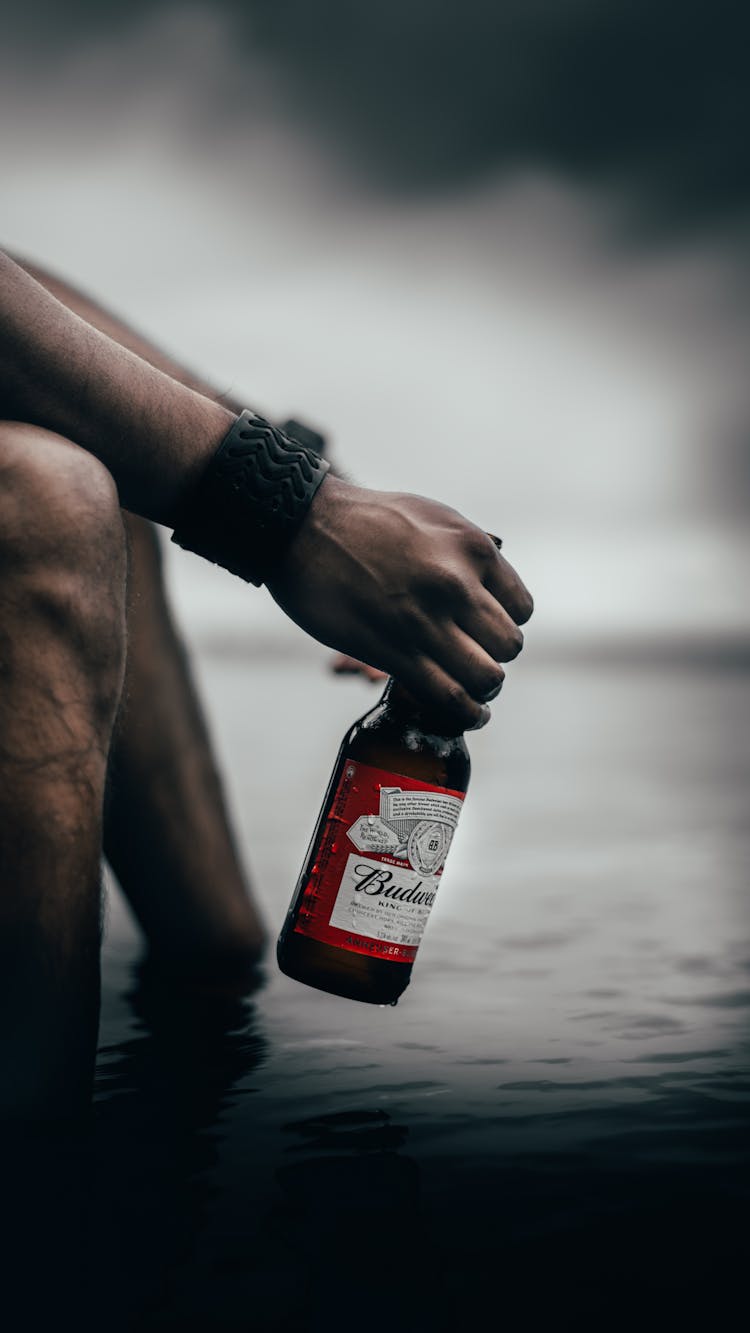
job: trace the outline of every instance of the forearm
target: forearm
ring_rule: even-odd
[[[117,343],[135,354],[179,383],[224,406],[236,415],[252,404],[240,399],[228,390],[221,390],[169,355],[111,311],[66,281],[13,253],[11,259],[70,310]],[[301,425],[297,420],[284,423],[282,429],[319,452],[328,452],[324,436],[309,426]],[[344,475],[334,460],[328,458],[333,474],[339,476]],[[261,415],[268,415],[261,408]]]
[[[115,477],[123,505],[136,513],[172,525],[181,502],[230,427],[235,414],[215,400],[177,380],[75,314],[9,257],[0,253],[0,415],[45,427],[68,437],[100,458]]]
[[[208,398],[225,406],[234,413],[239,413],[247,404],[236,399],[230,392],[219,390],[183,364],[170,356],[120,318],[66,281],[13,253],[13,261],[71,311],[117,343],[183,385]]]

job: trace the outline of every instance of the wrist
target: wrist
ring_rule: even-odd
[[[300,571],[318,564],[340,543],[342,534],[351,515],[352,505],[358,488],[338,477],[331,468],[313,498],[306,515],[282,559],[266,582],[273,594],[275,584],[285,585],[288,578],[297,576]]]
[[[306,518],[313,500],[328,471],[328,464],[314,451],[298,443],[249,410],[232,420],[231,427],[212,454],[180,508],[172,540],[258,585],[272,577]]]

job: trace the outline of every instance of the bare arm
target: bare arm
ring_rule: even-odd
[[[58,275],[14,254],[10,258],[67,308],[114,341],[181,384],[226,407],[236,415],[251,405],[257,410],[257,406],[239,398],[229,390],[220,390],[182,362],[175,359],[109,309]],[[281,428],[296,439],[320,452],[324,452],[334,475],[343,475],[336,461],[332,458],[324,436],[312,427],[294,419],[283,423]],[[262,407],[259,414],[268,416]]]
[[[238,413],[247,405],[228,392],[220,391],[182,363],[176,361],[150,340],[90,296],[60,277],[15,254],[14,261],[69,309],[118,343],[182,384]],[[338,674],[359,674],[372,681],[382,681],[384,673],[348,655],[338,653],[331,659],[332,670]],[[335,475],[342,475],[333,460],[331,465]],[[291,431],[297,436],[297,428]]]
[[[483,718],[481,702],[503,681],[500,663],[515,657],[523,641],[518,627],[531,613],[531,599],[517,575],[482,532],[450,508],[419,497],[363,490],[329,475],[319,489],[282,566],[267,585],[289,617],[320,641],[398,676],[418,696],[452,710],[469,726]],[[35,424],[65,435],[100,458],[115,477],[123,505],[137,513],[173,527],[181,506],[234,419],[234,414],[213,398],[177,380],[80,318],[6,255],[0,254],[0,416]]]
[[[100,458],[114,475],[125,507],[165,524],[172,524],[181,502],[230,426],[234,416],[227,408],[180,383],[121,346],[69,310],[7,256],[0,254],[0,415],[50,429],[74,441]]]
[[[208,398],[223,405],[236,414],[249,404],[240,402],[228,392],[220,391],[182,363],[177,361],[90,296],[58,276],[15,254],[11,256],[17,265],[33,278],[67,308],[124,348],[134,353],[149,364],[183,385]]]

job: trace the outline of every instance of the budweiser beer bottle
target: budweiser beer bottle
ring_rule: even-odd
[[[354,724],[343,740],[301,874],[277,945],[279,968],[294,979],[334,994],[378,1004],[395,1004],[407,986],[425,923],[437,893],[443,868],[470,778],[470,761],[464,738],[446,722],[424,712],[399,684],[390,679],[378,704]]]

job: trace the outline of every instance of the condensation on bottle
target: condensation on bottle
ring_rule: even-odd
[[[296,980],[334,994],[380,1005],[394,1005],[407,987],[427,919],[441,883],[443,870],[469,782],[470,760],[464,738],[447,719],[426,713],[400,684],[390,679],[379,702],[352,726],[342,742],[304,864],[278,941],[277,954],[280,970]]]

